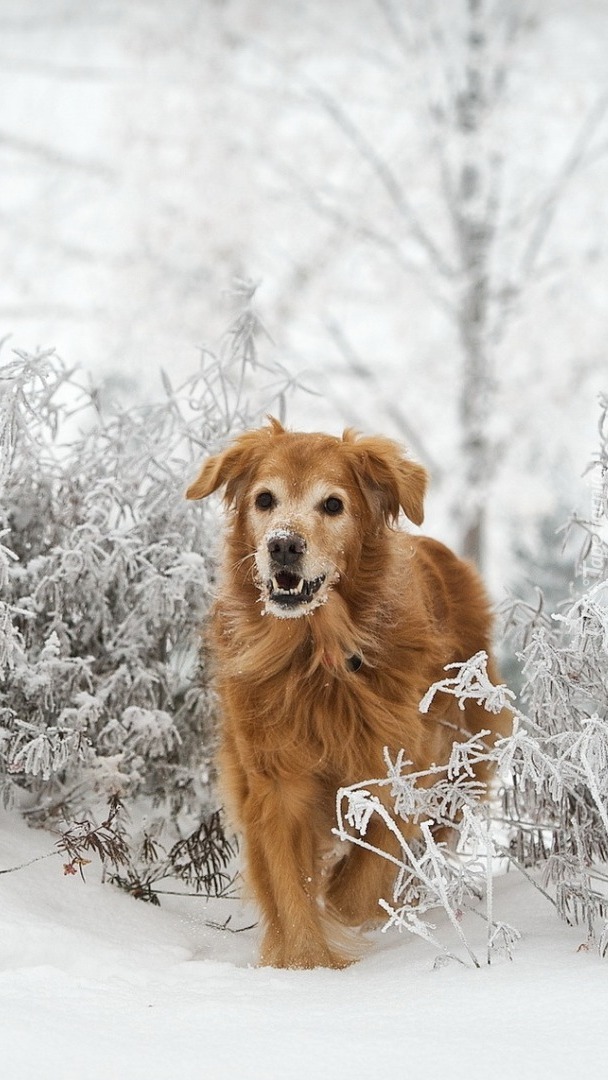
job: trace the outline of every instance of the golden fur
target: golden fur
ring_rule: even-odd
[[[289,433],[274,419],[267,427],[241,435],[227,450],[207,461],[186,496],[198,500],[223,487],[231,514],[224,549],[223,580],[212,618],[211,636],[222,715],[221,776],[227,803],[244,836],[248,883],[263,914],[265,929],[260,962],[280,967],[342,966],[352,958],[334,931],[338,925],[357,926],[378,915],[378,897],[390,895],[394,870],[389,862],[353,845],[338,862],[329,862],[337,787],[385,774],[384,747],[394,756],[402,746],[418,771],[448,759],[454,737],[453,725],[474,732],[493,724],[496,733],[506,728],[507,716],[492,717],[473,702],[462,713],[448,695],[437,695],[429,714],[422,715],[417,706],[431,683],[443,677],[443,666],[490,648],[490,618],[486,596],[475,570],[433,539],[411,535],[395,528],[400,509],[417,525],[422,521],[426,473],[390,440],[346,431],[341,439],[320,434]],[[372,821],[367,839],[390,850],[388,831],[379,820]]]

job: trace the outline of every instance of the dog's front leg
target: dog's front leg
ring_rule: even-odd
[[[318,794],[310,781],[290,779],[289,785],[273,778],[258,776],[250,788],[243,815],[249,882],[264,915],[265,931],[261,952],[261,964],[278,967],[311,968],[321,966],[342,967],[348,962],[331,949],[324,933],[318,901],[317,841],[315,823]]]
[[[373,851],[353,845],[334,870],[327,885],[325,899],[327,911],[348,926],[359,926],[385,918],[379,903],[380,898],[392,900],[392,889],[396,874],[395,864]],[[396,857],[400,855],[400,849],[384,824],[379,818],[373,818],[367,827],[366,842]]]

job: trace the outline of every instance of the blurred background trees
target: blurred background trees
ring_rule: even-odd
[[[160,366],[182,379],[198,366],[197,347],[215,341],[227,321],[218,299],[235,271],[261,278],[260,306],[283,363],[317,394],[290,396],[288,421],[338,431],[347,422],[402,438],[434,475],[427,528],[483,562],[495,592],[528,575],[531,563],[552,559],[545,542],[579,497],[577,480],[594,442],[595,398],[605,374],[605,241],[608,233],[605,70],[608,12],[593,0],[431,2],[380,0],[259,6],[248,0],[182,0],[169,8],[159,0],[65,0],[43,8],[34,0],[2,0],[0,161],[3,172],[0,243],[5,271],[0,284],[0,332],[27,349],[54,344],[69,364],[81,362],[121,401],[155,394]]]

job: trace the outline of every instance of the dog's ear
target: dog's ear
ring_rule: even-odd
[[[343,440],[349,447],[349,452],[354,455],[354,463],[358,478],[379,499],[387,521],[396,522],[401,508],[411,522],[421,526],[424,516],[424,499],[429,475],[422,466],[404,457],[401,448],[396,442],[380,436],[360,437],[350,429],[344,431]]]
[[[206,460],[203,465],[196,479],[186,490],[186,498],[190,500],[200,500],[211,494],[224,485],[227,489],[225,499],[229,499],[228,488],[238,482],[238,478],[245,468],[243,450],[237,443],[222,452]]]
[[[186,490],[186,498],[192,500],[201,500],[224,486],[226,489],[224,498],[229,505],[235,501],[239,485],[250,476],[267,447],[269,439],[285,433],[285,429],[274,417],[268,417],[269,426],[243,434],[222,452],[207,459],[204,463],[196,479]]]

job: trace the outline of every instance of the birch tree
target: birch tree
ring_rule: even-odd
[[[432,2],[405,6],[394,0],[375,0],[406,71],[423,56],[424,88],[417,121],[426,128],[434,159],[432,204],[441,208],[435,221],[410,193],[410,185],[355,117],[348,103],[309,81],[306,89],[375,177],[391,210],[386,221],[361,218],[356,224],[357,234],[392,258],[399,272],[422,280],[431,300],[449,320],[457,347],[455,358],[459,453],[452,499],[461,553],[482,565],[486,554],[487,504],[498,466],[505,456],[519,415],[516,401],[510,428],[494,422],[509,381],[509,368],[504,362],[504,339],[516,315],[527,306],[532,286],[560,268],[543,265],[542,258],[558,210],[581,172],[600,158],[605,148],[599,140],[608,105],[608,94],[600,95],[573,135],[559,166],[546,174],[543,188],[506,196],[514,155],[504,123],[512,76],[517,69],[518,50],[528,31],[529,11],[519,0],[509,4],[494,0],[462,0],[448,7]],[[392,400],[385,406],[414,451],[433,466],[430,448],[406,408]],[[346,361],[368,380],[377,377],[356,353],[343,328],[333,321],[328,329]],[[339,227],[347,225],[349,212],[308,189],[307,194],[317,209]]]

